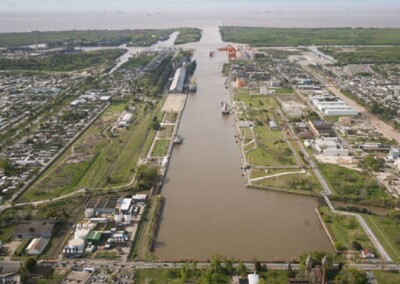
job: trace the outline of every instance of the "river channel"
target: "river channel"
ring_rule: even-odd
[[[189,95],[178,132],[184,139],[183,144],[174,148],[162,193],[166,199],[157,239],[155,254],[166,260],[193,259],[204,260],[217,253],[225,256],[239,258],[245,260],[290,260],[307,251],[316,250],[333,251],[332,247],[314,210],[317,205],[315,198],[245,188],[241,170],[240,149],[234,138],[236,134],[233,116],[221,116],[220,102],[229,100],[229,93],[224,87],[225,78],[221,76],[222,65],[227,59],[225,52],[217,52],[215,57],[209,59],[208,52],[224,45],[221,40],[218,28],[205,28],[200,43],[187,45],[195,49],[194,58],[197,62],[197,69],[195,75],[198,85],[198,94]]]

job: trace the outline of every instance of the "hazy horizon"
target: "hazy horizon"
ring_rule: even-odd
[[[258,26],[273,27],[353,27],[400,28],[400,1],[388,0],[377,1],[369,0],[339,0],[335,1],[329,0],[205,0],[172,0],[168,1],[154,0],[116,0],[112,1],[98,0],[72,0],[68,1],[56,0],[44,0],[40,1],[32,0],[0,0],[0,32],[53,31],[79,29],[125,29],[154,28],[197,27],[201,28],[222,25]]]
[[[43,0],[39,1],[35,0],[2,0],[0,3],[0,12],[75,12],[122,11],[126,12],[141,11],[171,11],[191,9],[195,8],[196,10],[209,11],[218,8],[229,10],[234,9],[300,9],[359,9],[361,10],[374,8],[387,9],[400,9],[400,1],[390,0],[384,0],[380,1],[372,0],[338,0],[334,1],[330,0],[213,0],[204,0],[200,1],[196,0],[115,0],[111,1],[105,0]]]

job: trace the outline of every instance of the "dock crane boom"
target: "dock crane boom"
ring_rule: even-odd
[[[236,52],[237,50],[232,45],[228,44],[226,47],[218,48],[218,51],[227,51],[228,53],[228,58],[230,62],[235,61],[236,61]]]

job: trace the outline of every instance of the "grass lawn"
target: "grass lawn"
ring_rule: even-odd
[[[114,137],[109,133],[108,129],[117,119],[126,105],[121,104],[116,106],[112,106],[106,110],[100,118],[88,128],[76,142],[51,166],[44,173],[21,197],[19,201],[41,200],[55,197],[70,193],[81,187],[106,187],[117,186],[129,183],[133,176],[139,157],[147,152],[155,135],[155,131],[150,126],[155,115],[161,120],[160,103],[155,108],[150,109],[144,105],[138,107],[135,120],[128,128],[119,132],[118,137]]]
[[[357,203],[379,206],[383,206],[392,204],[392,199],[386,191],[382,189],[378,183],[373,177],[366,173],[361,173],[357,171],[331,164],[320,164],[320,169],[322,173],[335,192],[338,199],[344,201],[349,201]]]
[[[337,248],[344,247],[348,249],[352,249],[352,242],[355,241],[359,242],[362,246],[364,248],[374,249],[374,246],[368,237],[355,217],[337,214],[332,214],[327,207],[322,206],[319,209],[321,215],[331,234],[334,239]]]
[[[0,241],[2,241],[4,243],[10,240],[15,229],[16,225],[11,225],[9,226],[1,227],[0,230]]]
[[[288,281],[287,271],[285,270],[270,270],[266,272],[261,272],[259,273],[259,277],[265,279],[265,283],[274,284],[287,283]]]
[[[117,186],[129,183],[132,178],[139,157],[147,152],[155,135],[155,130],[151,129],[152,117],[157,116],[159,120],[161,119],[160,104],[154,108],[149,110],[145,105],[138,107],[135,121],[127,129],[120,131],[118,137],[112,137],[108,130],[110,126],[120,115],[125,106],[125,104],[115,106],[111,106],[94,124],[90,126],[80,138],[32,185],[21,197],[20,201],[40,200],[60,196],[72,192],[78,188],[85,187],[106,187]]]
[[[307,170],[307,172],[305,173],[283,175],[278,177],[273,177],[257,181],[253,181],[252,184],[262,186],[271,187],[275,187],[287,190],[291,192],[302,192],[306,194],[318,193],[322,190],[321,186],[314,174],[311,170]],[[274,175],[279,173],[292,172],[296,172],[300,169],[269,169],[267,174],[264,170],[253,170],[252,174],[252,178],[255,178],[268,175]]]
[[[163,284],[167,284],[196,283],[230,283],[231,277],[227,275],[220,273],[211,273],[204,269],[199,269],[193,270],[189,263],[186,273],[182,273],[182,269],[147,269],[139,270],[141,269],[135,271],[135,283]],[[187,277],[182,277],[183,274]]]
[[[266,141],[257,141],[257,148],[247,153],[247,159],[251,164],[259,166],[284,166],[297,165],[295,159],[291,150],[286,142]]]
[[[373,231],[384,247],[385,249],[394,261],[400,261],[400,222],[388,217],[378,216],[364,215],[365,220]]]
[[[387,284],[396,284],[400,283],[400,273],[398,272],[393,272],[381,271],[375,270],[377,271],[373,271],[373,273],[378,283]]]
[[[254,165],[267,166],[278,166],[297,165],[294,155],[288,144],[283,140],[284,136],[280,130],[271,130],[268,125],[268,121],[276,117],[274,110],[278,107],[278,103],[274,97],[266,96],[249,96],[247,88],[235,88],[235,100],[244,102],[246,106],[246,112],[242,117],[245,119],[249,119],[255,123],[254,131],[257,142],[257,148],[248,152],[247,153],[247,160]],[[241,130],[246,140],[251,139],[250,130]],[[253,144],[244,147],[246,151],[252,149]],[[249,142],[248,140],[244,142]]]
[[[100,251],[95,254],[94,258],[99,259],[106,259],[113,260],[120,259],[120,256],[118,256],[117,252],[110,252],[104,251]]]
[[[278,88],[275,88],[276,94],[288,94],[293,93],[293,89],[291,88],[287,88],[282,87]]]
[[[151,155],[154,157],[161,157],[165,156],[167,151],[170,140],[168,140],[160,139],[155,142],[155,147],[154,145],[153,151]]]

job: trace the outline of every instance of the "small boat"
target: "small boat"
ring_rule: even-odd
[[[210,51],[209,53],[209,57],[214,57],[215,55],[215,51]]]
[[[227,102],[221,102],[221,111],[223,115],[230,114],[231,110]]]
[[[183,140],[182,136],[178,134],[176,135],[175,136],[173,142],[175,144],[181,144]]]
[[[194,80],[192,80],[191,84],[189,86],[189,92],[195,93],[197,90],[197,82]]]

